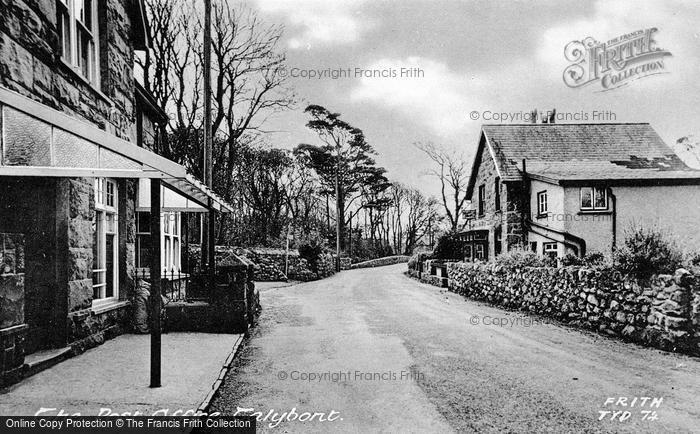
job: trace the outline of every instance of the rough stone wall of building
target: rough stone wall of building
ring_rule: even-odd
[[[120,181],[118,186],[119,190],[119,212],[118,216],[119,220],[119,267],[120,299],[131,299],[133,295],[132,292],[135,287],[136,237],[136,203],[138,180],[125,179]]]
[[[135,124],[133,62],[134,51],[130,36],[131,26],[125,7],[126,0],[114,0],[100,1],[101,10],[99,16],[101,82],[96,85],[90,84],[62,61],[60,57],[55,0],[15,0],[0,2],[0,85],[49,106],[92,123],[113,134],[134,142],[136,137]]]
[[[524,220],[528,216],[523,214],[523,210],[529,210],[529,196],[528,189],[521,182],[510,182],[505,185],[507,201],[504,211],[505,215],[504,219],[506,223],[503,232],[503,252],[517,248],[521,248],[527,245],[527,232],[524,228]]]
[[[24,272],[24,236],[19,234],[0,233],[0,304],[1,308],[0,313],[0,387],[13,382],[19,377],[24,361],[26,336],[28,327],[25,323],[24,312],[25,279]]]
[[[70,193],[68,227],[75,231],[67,237],[69,244],[68,252],[69,260],[67,343],[72,346],[74,353],[82,352],[128,330],[131,322],[129,317],[130,311],[129,306],[124,303],[117,308],[104,311],[91,309],[93,296],[92,275],[94,240],[94,231],[91,226],[94,215],[94,199],[92,180],[78,179],[69,179],[67,187]],[[135,256],[135,203],[137,182],[133,180],[120,180],[118,184],[119,282],[119,299],[125,301],[131,298],[134,286]]]
[[[65,218],[66,222],[65,228],[67,232],[65,236],[66,249],[63,253],[67,255],[67,309],[68,313],[88,308],[91,306],[93,295],[92,283],[93,251],[95,236],[93,225],[94,213],[94,203],[93,184],[88,179],[80,178],[63,178],[58,181],[60,190],[66,195],[66,204],[61,204],[67,208],[66,215],[60,216],[64,210],[60,209],[57,212],[57,219]],[[60,228],[63,222],[58,222]]]
[[[503,269],[495,265],[459,262],[447,264],[449,280],[449,290],[473,299],[487,302],[509,308],[554,318],[567,323],[657,348],[700,355],[700,332],[698,317],[700,306],[700,273],[693,273],[681,268],[673,275],[659,275],[646,282],[626,277],[614,270],[593,270],[580,267]]]
[[[0,354],[2,354],[0,361],[0,387],[14,383],[21,378],[24,362],[24,358],[26,350],[26,339],[28,326],[25,324],[14,325],[0,330]]]
[[[487,146],[484,146],[478,160],[480,163],[477,172],[473,191],[470,199],[476,213],[476,218],[473,222],[474,226],[484,227],[491,226],[501,221],[500,214],[496,209],[495,200],[495,179],[498,175],[494,161],[489,151]],[[479,193],[479,187],[483,184],[485,193],[484,212],[483,216],[478,215]],[[501,210],[504,210],[505,198],[501,193]]]
[[[500,190],[500,210],[496,206],[496,179],[498,175],[494,161],[489,151],[488,146],[484,146],[480,155],[477,159],[479,163],[475,180],[474,188],[470,199],[475,211],[476,218],[468,223],[467,230],[476,229],[489,229],[488,250],[489,257],[495,257],[495,229],[501,227],[501,251],[506,251],[516,245],[522,244],[522,231],[520,221],[520,200],[518,196],[522,190],[519,186],[512,183],[499,182]],[[484,185],[484,212],[482,216],[478,215],[479,197],[479,188]]]
[[[0,311],[0,329],[4,329],[8,327],[24,324],[24,236],[20,234],[0,233],[0,304],[2,308]]]
[[[102,312],[96,312],[89,309],[85,309],[73,312],[68,315],[66,322],[68,332],[67,341],[70,345],[74,354],[78,354],[83,352],[88,349],[101,344],[105,341],[121,334],[128,330],[130,322],[130,311],[126,305],[116,309],[112,309]]]
[[[85,348],[100,343],[105,337],[125,329],[127,306],[121,306],[121,312],[95,313],[90,310],[92,302],[92,279],[94,232],[92,225],[94,211],[93,180],[82,178],[16,178],[0,177],[0,189],[4,192],[0,204],[0,231],[25,234],[25,318],[29,327],[27,347],[28,353],[47,347],[63,346],[82,340],[78,347]],[[133,270],[135,234],[133,213],[135,208],[135,181],[121,181],[125,193],[120,204],[120,234],[124,236],[120,241],[120,275],[130,276],[129,270]],[[122,298],[127,298],[131,280],[120,279],[120,291]],[[67,317],[68,325],[64,327]]]
[[[93,179],[5,179],[0,179],[4,198],[0,199],[0,229],[26,234],[26,314],[29,327],[29,353],[44,346],[58,346],[80,341],[79,348],[98,343],[124,323],[126,308],[99,314],[90,311],[92,296],[92,263],[94,236],[92,221],[94,210]],[[131,34],[130,15],[127,11],[128,0],[108,0],[99,2],[99,57],[100,83],[89,83],[61,60],[57,27],[56,0],[14,0],[0,2],[0,85],[4,87],[101,128],[114,135],[136,143],[135,100],[133,69],[134,50]],[[126,296],[124,284],[129,282],[134,258],[133,200],[136,191],[132,181],[126,181],[125,216],[120,215],[120,258],[120,278],[122,295]]]

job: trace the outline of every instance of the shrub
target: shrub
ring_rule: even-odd
[[[583,266],[593,268],[600,268],[608,266],[605,256],[601,253],[597,252],[591,252],[583,257],[579,257],[575,255],[571,254],[567,254],[564,258],[561,259],[562,265],[567,266]]]
[[[511,269],[525,267],[540,267],[551,266],[555,263],[552,259],[540,256],[533,252],[524,250],[512,250],[501,254],[495,258],[494,263],[505,268]]]
[[[432,255],[434,259],[449,260],[462,260],[464,256],[462,249],[462,243],[457,238],[457,233],[453,232],[448,232],[439,237],[435,248]]]
[[[688,265],[692,267],[699,266],[700,266],[700,252],[695,252],[690,254],[687,260]]]
[[[299,256],[307,260],[313,272],[318,272],[318,263],[320,256],[323,252],[323,244],[313,243],[306,243],[300,244],[298,248]]]
[[[696,275],[700,275],[700,252],[693,252],[688,254],[687,258],[684,264],[684,268],[689,269],[692,273]]]
[[[580,266],[584,265],[584,259],[576,255],[570,253],[561,259],[562,266]]]
[[[614,263],[621,271],[644,280],[654,274],[671,274],[681,266],[683,258],[682,252],[670,237],[656,228],[632,227],[626,234],[625,244],[614,252]]]
[[[592,252],[585,255],[583,259],[585,265],[589,267],[595,268],[606,267],[610,265],[608,260],[603,253],[597,252]]]

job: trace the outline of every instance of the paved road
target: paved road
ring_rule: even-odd
[[[404,277],[405,264],[380,268],[346,271],[327,280],[261,291],[263,310],[260,321],[211,408],[232,415],[238,408],[252,408],[268,418],[258,426],[275,432],[700,432],[700,359],[640,347],[556,324],[534,323],[534,318],[490,307]],[[625,407],[616,401],[620,397],[651,397],[664,399],[657,407],[643,406]],[[303,422],[285,420],[272,428],[278,418],[294,408],[296,413],[323,413]],[[630,411],[630,415],[625,421],[598,420],[600,410]],[[320,376],[320,380],[304,381],[309,374]],[[501,326],[491,324],[495,321],[509,322]],[[616,402],[603,406],[610,397]]]

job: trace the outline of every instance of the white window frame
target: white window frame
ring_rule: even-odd
[[[181,226],[182,214],[179,212],[163,212],[161,215],[161,227],[160,242],[162,254],[161,257],[161,271],[166,278],[169,273],[181,273],[181,252],[182,248],[181,231]],[[140,227],[137,230],[137,240],[141,237],[150,236],[150,228],[145,229]],[[139,269],[149,268],[150,264],[143,264],[139,257]]]
[[[538,216],[543,216],[548,214],[548,201],[547,190],[545,190],[537,193],[537,206]]]
[[[95,210],[95,238],[97,254],[98,267],[92,270],[93,274],[93,298],[92,303],[93,307],[119,300],[119,241],[118,218],[118,191],[116,179],[96,178],[94,182]],[[106,263],[107,255],[112,255],[113,271],[113,293],[111,297],[106,296],[107,285],[106,280],[107,267]],[[114,236],[112,252],[106,252],[106,244],[107,233]],[[107,225],[108,215],[112,217],[113,225],[113,231],[109,231]],[[94,292],[99,291],[99,296],[95,299]],[[98,277],[104,272],[104,279]]]
[[[554,257],[558,257],[558,243],[556,242],[545,242],[544,241],[542,250],[544,256],[550,256],[550,253],[554,253]]]
[[[60,40],[61,58],[72,70],[93,85],[97,86],[100,81],[98,14],[99,0],[56,0],[57,14],[57,25],[62,36]],[[81,41],[82,36],[88,37],[91,42],[91,47],[87,54],[87,75],[83,71]],[[90,27],[84,18],[79,15],[84,11],[85,2],[90,2]],[[66,29],[64,18],[69,22]],[[64,45],[68,43],[68,48]]]
[[[162,215],[161,248],[163,253],[162,256],[161,266],[163,273],[179,273],[181,270],[181,247],[182,245],[180,236],[181,232],[180,222],[181,218],[181,212],[166,212]]]
[[[603,187],[581,187],[580,192],[580,209],[586,211],[603,211],[608,210],[608,202],[607,189]],[[602,206],[596,206],[596,194],[601,191],[606,203]],[[584,190],[590,193],[591,201],[591,206],[589,207],[583,205]]]

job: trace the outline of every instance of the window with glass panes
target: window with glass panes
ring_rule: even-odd
[[[150,213],[146,212],[136,212],[136,268],[146,268],[150,267],[151,255],[150,224]]]
[[[161,267],[163,272],[167,273],[178,272],[181,270],[181,215],[179,212],[166,212],[162,214],[162,221],[161,242],[162,254]],[[137,235],[136,244],[136,266],[139,268],[146,268],[150,267],[151,250],[150,233],[150,213],[146,212],[138,212],[136,222]]]
[[[580,191],[580,197],[581,201],[580,208],[582,210],[607,210],[608,206],[607,199],[607,190],[603,187],[582,187]]]
[[[98,178],[94,180],[95,212],[93,219],[94,238],[93,269],[93,305],[118,299],[119,293],[118,270],[118,236],[117,183],[112,179]]]
[[[538,216],[546,216],[548,212],[547,192],[546,190],[537,193],[537,204]]]
[[[543,243],[543,254],[551,258],[556,258],[558,254],[558,247],[556,242],[546,242],[548,243]]]
[[[485,207],[485,185],[480,185],[478,189],[478,216],[481,216],[480,217],[484,215]]]
[[[169,212],[163,214],[163,233],[162,237],[163,247],[163,253],[162,266],[165,273],[180,272],[180,213],[176,212]]]
[[[99,55],[97,6],[99,2],[92,0],[56,0],[57,24],[59,39],[61,59],[91,83],[95,84],[99,83],[99,74],[98,59]]]

